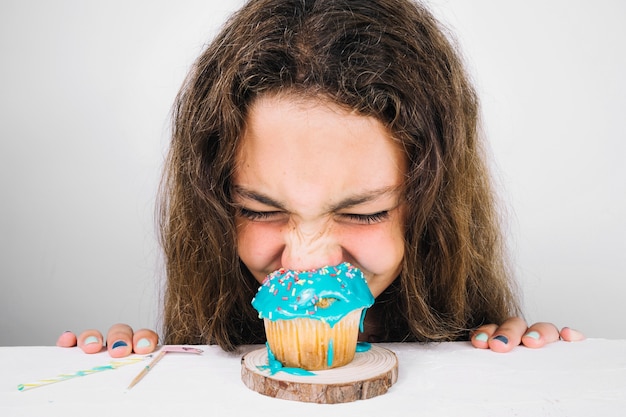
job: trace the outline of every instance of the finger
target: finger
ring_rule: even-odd
[[[86,353],[90,354],[97,353],[101,351],[103,347],[103,338],[101,333],[97,330],[93,329],[90,329],[83,332],[78,336],[77,341],[77,345]]]
[[[156,349],[158,342],[158,335],[154,331],[147,329],[140,329],[134,333],[133,338],[133,349],[135,353],[140,354],[147,354],[152,352]]]
[[[69,331],[65,331],[65,332],[61,334],[57,340],[56,345],[56,346],[61,347],[73,347],[77,346],[77,338],[75,334],[73,332]]]
[[[522,343],[529,348],[539,348],[545,345],[559,340],[559,333],[557,328],[553,324],[541,322],[532,325],[526,332],[522,338]]]
[[[494,324],[489,324],[481,326],[474,331],[471,336],[470,340],[473,346],[480,349],[489,349],[489,339],[492,337],[498,326]]]
[[[125,324],[119,324],[112,325],[107,334],[107,349],[111,357],[116,358],[124,357],[129,355],[132,353],[133,343],[133,331],[131,327]]]
[[[489,348],[495,352],[501,353],[505,353],[510,351],[521,343],[522,336],[527,332],[527,324],[522,318],[511,318],[506,320],[503,324],[498,327],[494,334],[489,340]]]
[[[564,327],[561,331],[560,333],[560,337],[565,341],[573,342],[585,340],[585,338],[584,334],[576,330],[572,329],[568,327]]]

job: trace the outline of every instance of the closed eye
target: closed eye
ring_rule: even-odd
[[[254,221],[271,221],[279,219],[283,212],[279,211],[257,211],[251,210],[241,207],[238,208],[239,215],[249,220]]]
[[[379,223],[388,219],[389,217],[389,211],[381,211],[381,212],[370,214],[339,213],[339,216],[347,221],[362,224],[372,224]]]

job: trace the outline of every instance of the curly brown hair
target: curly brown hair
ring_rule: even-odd
[[[406,220],[405,251],[401,274],[377,300],[372,308],[385,324],[382,341],[426,341],[457,340],[482,323],[498,323],[519,312],[505,259],[496,204],[478,135],[478,101],[459,54],[449,36],[425,7],[407,0],[251,0],[235,13],[196,61],[177,98],[174,110],[172,140],[161,190],[161,240],[165,255],[167,279],[163,320],[165,343],[216,344],[229,351],[240,344],[265,342],[262,322],[250,304],[258,285],[237,255],[231,182],[239,138],[245,123],[247,110],[257,96],[284,92],[310,97],[323,97],[363,115],[372,116],[386,125],[405,149],[409,165],[405,187]]]

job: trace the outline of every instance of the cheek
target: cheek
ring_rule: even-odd
[[[370,289],[375,297],[379,295],[396,279],[400,272],[405,249],[402,225],[396,220],[374,229],[370,228],[360,231],[356,229],[345,234],[345,248],[354,263],[361,267],[366,275]]]
[[[244,221],[237,225],[237,251],[240,258],[256,279],[261,283],[267,274],[278,268],[277,262],[280,262],[280,258],[282,249],[282,240],[279,234],[273,229],[262,224],[252,224]]]
[[[401,232],[394,227],[387,227],[375,231],[346,233],[345,245],[344,249],[353,257],[356,262],[374,278],[379,279],[387,277],[389,281],[387,285],[391,283],[398,273],[404,253],[404,242]]]

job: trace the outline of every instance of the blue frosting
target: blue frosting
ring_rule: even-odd
[[[357,352],[365,352],[370,350],[371,348],[371,344],[368,342],[357,342],[356,351]]]
[[[301,368],[289,367],[284,367],[282,363],[276,359],[268,344],[266,342],[266,347],[268,355],[268,365],[257,366],[257,368],[263,371],[268,370],[272,376],[278,372],[284,372],[292,375],[301,376],[314,376],[314,373]]]
[[[253,307],[258,311],[260,318],[272,320],[300,318],[306,317],[326,321],[331,327],[352,311],[361,308],[366,309],[374,303],[374,298],[369,289],[362,273],[359,269],[348,263],[343,263],[336,266],[328,266],[313,270],[299,271],[280,269],[272,273],[266,277],[252,302]]]

